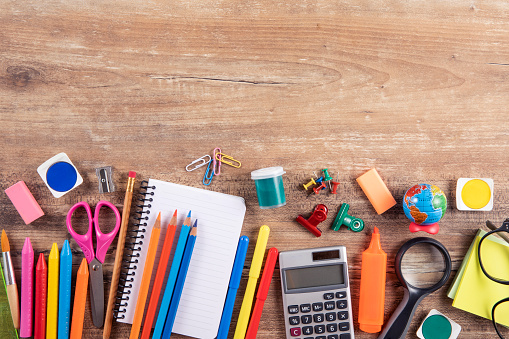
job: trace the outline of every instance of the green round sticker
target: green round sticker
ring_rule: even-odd
[[[425,339],[448,339],[452,332],[452,327],[448,319],[441,315],[436,314],[427,318],[424,322],[422,326],[422,333]]]

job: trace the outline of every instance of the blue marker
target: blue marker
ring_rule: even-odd
[[[172,262],[170,271],[158,314],[152,338],[155,339],[160,339],[163,331],[173,292],[184,250],[191,227],[184,223],[182,226]],[[191,211],[190,211],[186,219],[191,217]]]
[[[238,245],[231,275],[227,294],[219,327],[217,337],[216,339],[226,339],[229,331],[231,320],[233,310],[238,288],[239,287],[243,269],[247,251],[249,242],[249,238],[246,236],[241,236]]]
[[[58,338],[69,338],[70,311],[71,297],[71,287],[72,265],[72,255],[68,240],[65,240],[61,251],[60,258],[59,289],[58,322]]]

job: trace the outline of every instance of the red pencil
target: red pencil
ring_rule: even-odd
[[[258,329],[263,309],[264,303],[267,297],[275,266],[278,256],[278,249],[273,247],[269,250],[260,282],[256,298],[255,306],[254,306],[249,325],[246,334],[245,339],[256,339]]]
[[[177,218],[177,211],[176,209],[166,230],[166,234],[161,254],[158,265],[157,271],[152,290],[143,328],[141,339],[148,339],[152,330],[152,326],[156,311],[165,275],[176,230]]]
[[[47,293],[47,265],[43,253],[40,253],[38,261],[36,267],[36,274],[35,297],[35,318],[34,335],[34,339],[45,339],[46,335],[46,325]]]

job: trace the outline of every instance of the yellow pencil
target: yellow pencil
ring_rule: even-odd
[[[259,276],[264,256],[270,230],[268,226],[264,225],[260,228],[257,240],[249,273],[248,281],[241,308],[239,315],[235,332],[234,339],[244,339],[247,329],[251,312],[253,300],[255,293],[257,281]]]
[[[130,339],[138,339],[142,321],[151,278],[160,234],[161,216],[160,212],[152,228],[148,251],[146,257],[145,265],[141,283],[134,315],[134,317],[130,334]]]
[[[46,339],[56,339],[57,337],[58,302],[59,270],[59,254],[58,247],[57,243],[53,243],[49,256],[48,263],[48,280],[47,303],[47,318],[46,335]]]

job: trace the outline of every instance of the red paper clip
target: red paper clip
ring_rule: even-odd
[[[327,219],[328,208],[322,204],[318,204],[315,208],[311,216],[307,219],[300,215],[296,219],[297,223],[298,222],[307,229],[314,235],[317,237],[321,237],[321,230],[317,228],[317,225]]]

